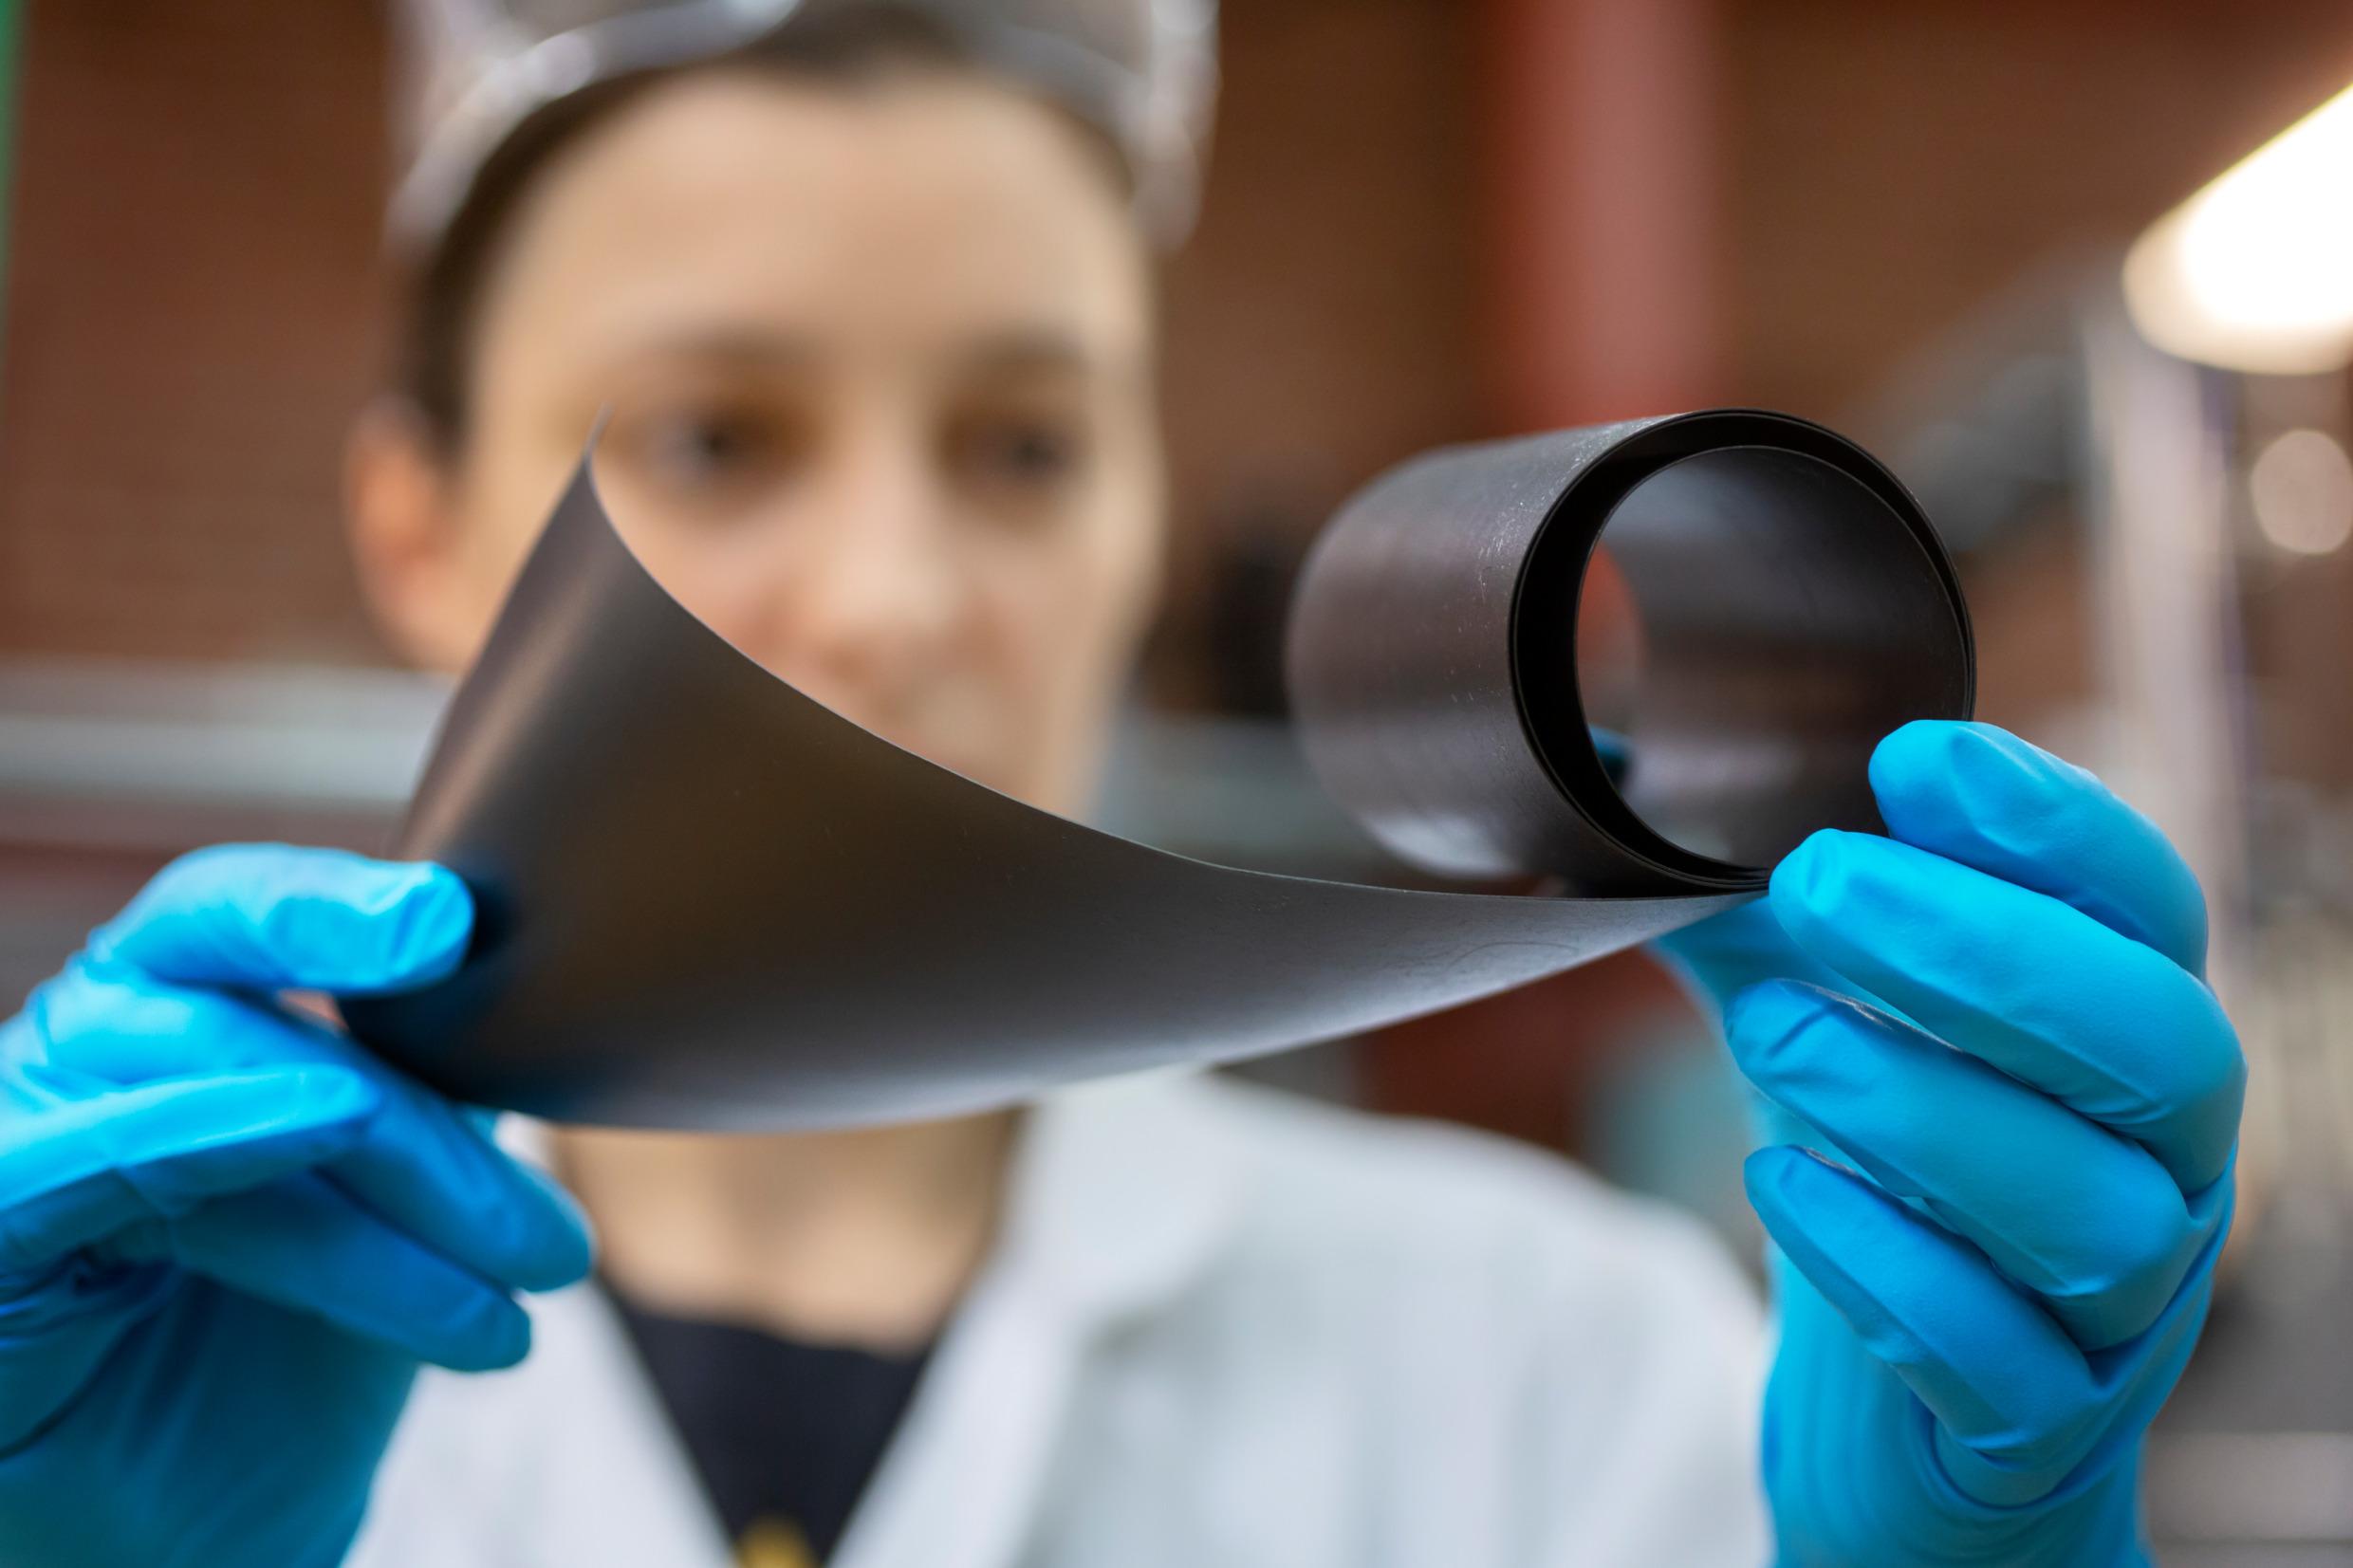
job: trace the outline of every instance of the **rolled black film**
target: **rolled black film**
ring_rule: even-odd
[[[1780,415],[1737,412],[1676,416],[1431,454],[1375,481],[1336,517],[1301,580],[1288,649],[1302,739],[1325,784],[1377,836],[1412,860],[1456,875],[1553,874],[1563,896],[1452,893],[1317,880],[1213,865],[1066,821],[939,767],[833,713],[760,669],[674,601],[633,558],[603,510],[584,458],[446,717],[398,850],[452,865],[476,893],[477,941],[460,971],[423,991],[345,1005],[358,1037],[454,1097],[573,1121],[761,1130],[915,1118],[1004,1104],[1081,1077],[1245,1057],[1371,1027],[1521,984],[1656,936],[1753,896],[1773,854],[1814,826],[1872,826],[1863,763],[1880,734],[1909,718],[1967,716],[1973,681],[1966,610],[1935,533],[1886,470],[1830,432]],[[1594,544],[1606,536],[1645,624],[1622,795],[1595,753],[1580,696],[1573,631]]]

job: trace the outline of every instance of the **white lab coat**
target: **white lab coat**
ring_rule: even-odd
[[[1769,1550],[1754,1460],[1763,1331],[1746,1282],[1692,1223],[1613,1191],[1556,1158],[1463,1130],[1359,1116],[1216,1078],[1158,1075],[1065,1091],[1037,1107],[1025,1132],[999,1245],[953,1320],[833,1561],[840,1568],[1757,1568]],[[394,1440],[350,1563],[357,1568],[718,1568],[730,1560],[716,1522],[606,1301],[584,1286],[536,1302],[534,1353],[518,1369],[483,1376],[427,1373]]]

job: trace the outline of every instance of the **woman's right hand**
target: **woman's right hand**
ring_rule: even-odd
[[[374,1472],[420,1360],[466,1371],[511,1365],[527,1352],[529,1320],[512,1293],[561,1287],[587,1272],[591,1247],[583,1217],[553,1183],[501,1153],[469,1116],[276,999],[288,989],[352,995],[401,990],[445,975],[465,953],[472,908],[464,884],[444,869],[281,846],[222,846],[175,861],[0,1029],[0,1562],[54,1568],[306,1567],[339,1562],[357,1528]]]

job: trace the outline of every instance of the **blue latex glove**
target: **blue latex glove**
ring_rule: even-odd
[[[2146,1561],[2136,1515],[2141,1436],[2188,1358],[2208,1307],[2212,1268],[2228,1225],[2244,1064],[2233,1031],[2201,979],[2206,913],[2195,879],[2159,834],[2089,775],[1989,726],[1919,722],[1879,747],[1869,775],[1891,837],[1818,833],[1776,868],[1768,898],[1671,938],[1669,953],[1719,1006],[1734,1059],[1763,1098],[1766,1142],[1747,1162],[1747,1190],[1772,1240],[1782,1337],[1765,1405],[1764,1465],[1784,1564],[2000,1564],[2005,1568],[2100,1568]]]
[[[46,1568],[309,1568],[341,1560],[357,1527],[373,1473],[421,1359],[465,1370],[506,1366],[526,1353],[529,1324],[511,1291],[560,1286],[585,1274],[590,1245],[578,1213],[551,1183],[498,1152],[469,1116],[369,1058],[342,1036],[274,1003],[285,987],[357,995],[418,984],[447,971],[464,952],[472,913],[464,885],[442,869],[269,846],[210,849],[174,863],[0,1030],[0,1561]]]

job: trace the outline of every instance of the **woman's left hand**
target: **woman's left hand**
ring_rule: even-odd
[[[2159,833],[2089,775],[1987,725],[1919,722],[1879,747],[1870,776],[1890,836],[1817,833],[1776,868],[1768,898],[1670,938],[1664,947],[1723,1013],[1732,1055],[1765,1100],[1766,1141],[1747,1161],[1747,1190],[1773,1242],[1782,1336],[1765,1408],[1765,1463],[1783,1563],[2098,1565],[2143,1561],[2136,1499],[2140,1438],[2195,1347],[2229,1218],[2245,1065],[2233,1030],[2202,980],[2205,908],[2194,877]]]

